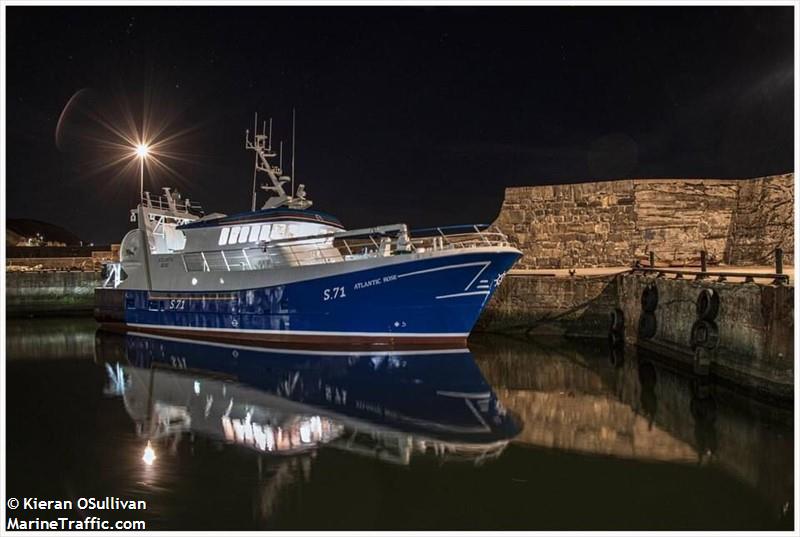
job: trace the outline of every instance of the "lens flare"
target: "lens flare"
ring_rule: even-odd
[[[168,101],[150,88],[137,97],[142,107],[132,106],[124,93],[104,94],[85,87],[71,96],[58,119],[55,135],[56,146],[69,158],[79,164],[74,168],[82,175],[94,176],[103,175],[103,182],[94,184],[116,190],[123,184],[138,184],[142,173],[151,190],[157,185],[188,186],[188,180],[176,169],[177,163],[184,163],[183,169],[198,165],[198,156],[182,150],[193,146],[187,138],[202,128],[200,122],[187,127],[179,125],[187,107]],[[134,109],[142,109],[141,114],[134,114]]]

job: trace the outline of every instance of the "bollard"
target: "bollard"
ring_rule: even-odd
[[[701,280],[707,278],[707,252],[704,250],[700,250],[700,272],[695,276],[695,280]]]
[[[775,256],[775,271],[778,276],[774,281],[774,285],[781,285],[784,283],[783,270],[783,251],[781,247],[776,247],[774,252]]]
[[[655,253],[652,251],[650,251],[649,254],[649,262],[650,268],[654,268],[655,264]]]

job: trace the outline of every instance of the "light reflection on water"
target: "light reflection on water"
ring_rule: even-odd
[[[96,332],[93,323],[84,319],[10,320],[8,331],[8,495],[60,498],[90,496],[148,500],[148,529],[789,529],[793,518],[792,411],[760,402],[631,351],[610,357],[602,345],[550,339],[530,343],[490,335],[472,338],[469,351],[410,354],[391,352],[341,354],[277,351]],[[149,465],[143,460],[148,443],[154,457]]]

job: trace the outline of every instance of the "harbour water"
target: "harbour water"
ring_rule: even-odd
[[[762,401],[673,367],[633,349],[611,353],[603,343],[550,339],[523,341],[479,334],[471,339],[468,352],[415,354],[268,351],[99,332],[91,318],[9,319],[7,330],[7,493],[8,497],[73,501],[73,509],[62,512],[19,509],[7,513],[24,519],[95,515],[111,520],[145,520],[148,529],[197,530],[305,529],[464,530],[764,530],[791,529],[794,515],[792,406]],[[79,498],[147,503],[143,511],[78,508]],[[283,423],[284,437],[266,424]],[[149,441],[153,458],[146,461]]]

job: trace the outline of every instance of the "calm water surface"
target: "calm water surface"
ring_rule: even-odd
[[[147,501],[144,513],[92,512],[109,519],[144,519],[148,529],[202,530],[293,529],[717,529],[754,530],[791,529],[794,514],[792,409],[768,404],[674,369],[632,350],[612,355],[602,344],[549,339],[523,342],[496,336],[478,336],[462,351],[344,353],[265,349],[99,332],[90,318],[9,320],[7,331],[7,490],[9,496],[66,499],[113,496]],[[44,517],[43,513],[17,511],[18,517]]]

